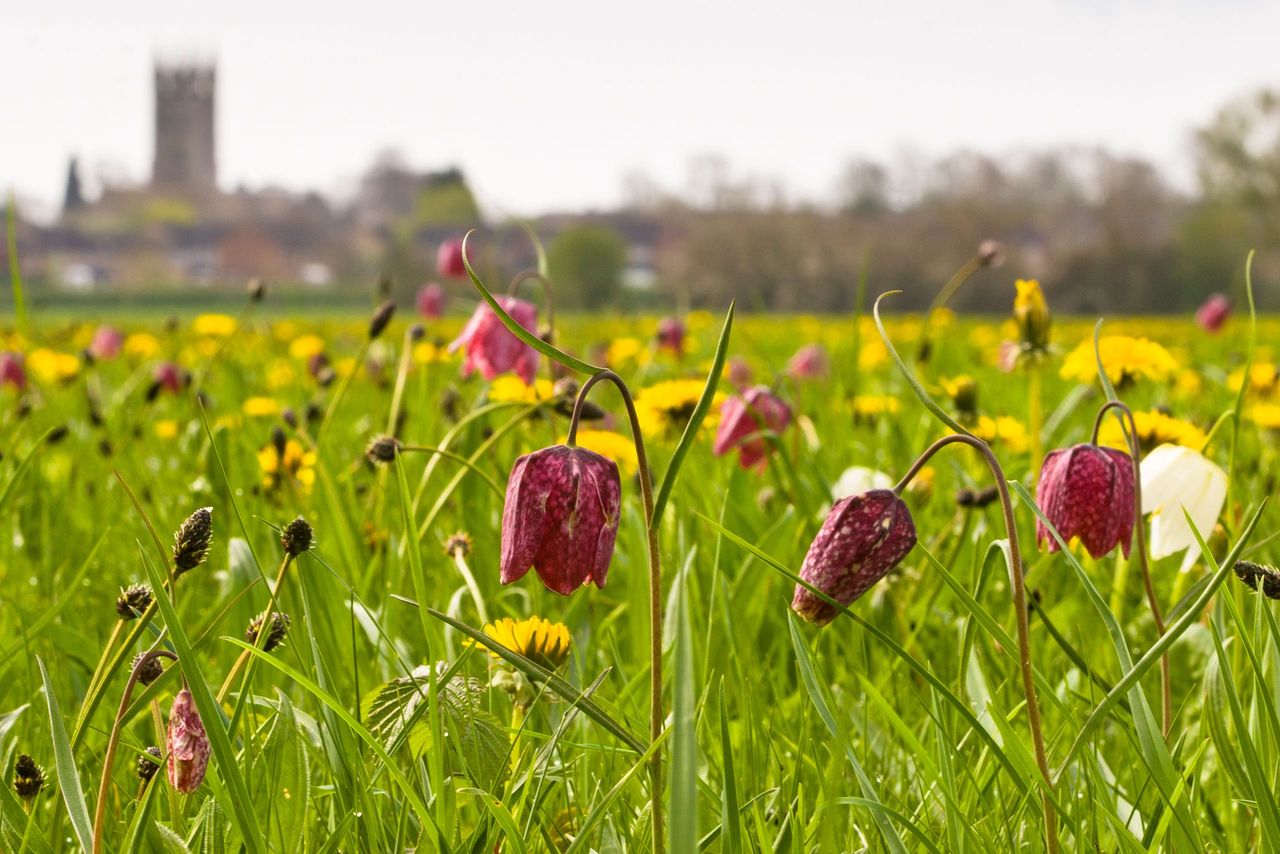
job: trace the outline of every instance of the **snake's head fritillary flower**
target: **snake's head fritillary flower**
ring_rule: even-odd
[[[656,337],[660,349],[668,350],[677,356],[683,355],[686,330],[685,324],[676,317],[667,317],[659,321]]]
[[[96,331],[92,340],[87,349],[90,356],[97,361],[112,359],[119,355],[122,349],[124,340],[123,335],[115,328],[108,326],[101,326]]]
[[[829,371],[829,362],[826,350],[819,344],[815,343],[804,346],[793,355],[788,364],[788,372],[795,378],[804,380],[813,379],[820,379],[826,377]]]
[[[187,794],[196,790],[203,781],[207,767],[210,753],[210,743],[204,726],[189,690],[184,687],[175,698],[169,720],[167,732],[168,762],[168,778],[171,785],[179,792]]]
[[[1226,296],[1220,293],[1215,293],[1206,299],[1196,311],[1196,320],[1200,327],[1209,333],[1217,333],[1227,321],[1232,311],[1232,303]]]
[[[504,373],[513,372],[527,384],[532,386],[537,366],[537,351],[514,335],[503,323],[487,303],[480,303],[462,332],[448,347],[450,354],[465,347],[465,358],[462,370],[464,377],[478,369],[485,380],[491,380]],[[498,304],[521,326],[533,334],[537,326],[537,309],[533,304],[510,296],[497,296]]]
[[[1183,568],[1189,570],[1201,554],[1198,542],[1187,520],[1188,514],[1196,527],[1207,539],[1224,507],[1229,480],[1225,471],[1193,448],[1170,444],[1160,444],[1141,461],[1140,472],[1143,512],[1151,517],[1150,553],[1154,560],[1185,551]]]
[[[1096,559],[1108,554],[1119,545],[1124,555],[1128,557],[1135,520],[1135,486],[1132,458],[1122,450],[1089,444],[1079,444],[1070,448],[1055,450],[1045,457],[1037,484],[1036,502],[1066,543],[1078,537],[1091,556]],[[1042,521],[1037,521],[1037,542],[1053,552],[1060,548]]]
[[[181,390],[185,379],[182,369],[173,362],[166,361],[156,365],[153,371],[153,381],[157,387],[176,394]]]
[[[26,373],[21,355],[11,352],[2,352],[0,356],[0,386],[7,384],[13,386],[19,390],[25,389],[27,382]]]
[[[515,462],[508,482],[502,522],[500,570],[503,585],[521,579],[532,567],[548,589],[566,596],[590,580],[603,589],[614,547],[620,512],[620,475],[615,462],[579,446],[557,445],[522,456]]]
[[[441,277],[458,279],[467,277],[467,273],[463,258],[463,241],[459,239],[451,239],[445,241],[439,246],[437,254],[437,272]]]
[[[916,532],[912,518],[904,502],[891,489],[875,489],[836,501],[809,549],[800,572],[801,579],[847,607],[897,565],[916,544]],[[828,623],[839,613],[835,607],[802,585],[797,585],[792,602],[792,609],[805,620],[821,625]]]
[[[728,361],[726,371],[726,377],[734,387],[743,388],[752,384],[754,372],[747,360],[740,356],[733,356]]]
[[[761,434],[764,430],[779,434],[790,424],[792,414],[790,407],[765,386],[760,385],[728,398],[721,406],[721,419],[713,447],[713,455],[720,456],[734,448],[738,448],[740,465],[745,469],[762,468],[767,458],[769,447],[768,439]]]
[[[439,319],[443,314],[445,299],[445,293],[442,287],[437,283],[432,282],[425,285],[419,290],[416,300],[417,310],[421,316],[431,319]]]

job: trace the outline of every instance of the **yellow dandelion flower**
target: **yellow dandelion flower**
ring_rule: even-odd
[[[1029,449],[1029,436],[1026,426],[1018,419],[1007,416],[998,416],[994,418],[985,415],[978,418],[972,430],[973,434],[989,444],[1001,447],[1011,453],[1023,453]]]
[[[346,377],[352,374],[356,368],[356,360],[352,357],[346,357],[338,361],[333,367],[335,374],[340,377]]]
[[[517,621],[507,617],[484,625],[483,630],[487,636],[509,650],[518,653],[550,670],[556,670],[567,660],[571,646],[571,637],[567,626],[561,623],[555,623],[533,615],[528,619]],[[497,654],[490,651],[491,657],[500,658]]]
[[[413,349],[412,354],[415,363],[422,365],[447,362],[452,358],[446,347],[436,343],[423,341],[416,344]]]
[[[853,398],[852,405],[855,420],[866,421],[871,421],[886,415],[897,415],[901,410],[901,401],[896,397],[888,395],[859,395]]]
[[[40,382],[47,385],[71,380],[79,374],[81,366],[81,360],[73,355],[42,347],[32,351],[26,358],[26,367]]]
[[[1109,336],[1100,339],[1098,349],[1108,377],[1113,384],[1121,385],[1140,379],[1146,379],[1161,382],[1173,376],[1178,371],[1178,364],[1170,353],[1161,345],[1147,338],[1124,336]],[[1092,383],[1097,375],[1093,340],[1087,338],[1066,357],[1060,373],[1063,378],[1083,383]]]
[[[179,431],[179,427],[177,421],[170,419],[164,419],[156,422],[154,426],[154,432],[157,438],[165,440],[171,440],[177,437]]]
[[[1199,373],[1190,369],[1185,369],[1178,372],[1175,383],[1175,389],[1178,394],[1184,397],[1190,397],[1199,393],[1202,389],[1203,385],[1203,381]]]
[[[296,440],[289,439],[285,444],[282,454],[273,443],[268,445],[259,450],[257,457],[260,469],[263,475],[262,485],[269,490],[274,490],[285,484],[293,485],[303,492],[309,492],[315,482],[315,469],[316,456],[314,451],[304,450]]]
[[[551,399],[554,395],[554,384],[547,379],[537,379],[532,386],[526,385],[522,379],[513,375],[507,374],[495,378],[488,388],[487,397],[490,402],[535,403]]]
[[[128,357],[139,360],[144,360],[156,357],[161,352],[161,346],[155,336],[145,333],[134,333],[127,336],[123,344],[123,352]]]
[[[888,363],[889,359],[888,351],[883,342],[878,337],[872,338],[863,337],[858,357],[859,370],[863,372],[870,372]]]
[[[262,396],[254,396],[245,399],[242,405],[242,411],[246,416],[255,417],[265,417],[278,415],[280,411],[280,405],[276,399]]]
[[[650,360],[651,352],[645,343],[634,337],[621,337],[610,342],[606,354],[607,365],[618,367],[632,363],[642,365]]]
[[[586,429],[579,429],[576,438],[576,444],[584,448],[614,461],[617,465],[622,475],[628,477],[634,475],[638,469],[638,462],[634,443],[630,438],[613,431]]]
[[[635,399],[638,420],[644,435],[671,435],[683,430],[694,410],[704,390],[704,380],[665,380],[640,390]],[[718,392],[714,397],[712,406],[703,425],[704,429],[713,429],[718,424],[720,404],[724,401],[724,395]]]
[[[1280,382],[1280,371],[1275,364],[1268,362],[1257,362],[1251,365],[1249,373],[1249,390],[1261,394],[1269,394],[1275,391]],[[1244,368],[1238,368],[1228,378],[1228,386],[1233,391],[1239,391],[1243,380]]]
[[[1270,403],[1260,403],[1251,407],[1248,413],[1252,421],[1261,428],[1274,431],[1280,431],[1280,404]]]
[[[218,337],[225,337],[234,333],[237,328],[237,321],[234,317],[223,314],[210,314],[197,315],[193,323],[193,330],[196,335]]]
[[[297,373],[292,363],[285,359],[278,358],[273,360],[268,368],[266,378],[268,387],[273,390],[288,388],[295,382]]]
[[[1162,444],[1173,444],[1198,449],[1202,447],[1206,438],[1205,433],[1194,425],[1156,410],[1134,412],[1133,416],[1141,450],[1148,451]],[[1128,450],[1128,444],[1118,419],[1107,416],[1099,429],[1098,445]]]
[[[306,334],[295,337],[289,344],[289,356],[303,362],[325,351],[326,346],[324,339],[317,335],[311,334]]]

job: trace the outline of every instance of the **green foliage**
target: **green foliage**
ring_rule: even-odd
[[[615,307],[621,290],[621,278],[627,262],[628,249],[626,241],[612,229],[599,225],[581,225],[568,228],[556,236],[548,250],[548,266],[551,277],[556,284],[556,297],[564,306],[592,310]]]

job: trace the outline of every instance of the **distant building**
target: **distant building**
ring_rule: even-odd
[[[200,196],[214,194],[217,190],[216,149],[216,65],[161,65],[154,69],[155,121],[154,153],[151,184],[154,190]]]

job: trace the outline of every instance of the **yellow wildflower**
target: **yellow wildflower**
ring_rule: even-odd
[[[1280,404],[1270,403],[1260,403],[1251,407],[1248,414],[1257,426],[1267,430],[1280,431]]]
[[[638,420],[643,434],[648,435],[673,434],[683,430],[694,410],[704,390],[704,380],[689,379],[664,381],[640,390],[635,399]],[[714,428],[718,423],[720,406],[725,396],[717,391],[703,426],[705,428]]]
[[[154,358],[160,353],[161,346],[158,340],[152,335],[145,333],[133,333],[126,338],[123,344],[123,351],[126,356],[136,359],[143,360]]]
[[[1140,449],[1147,451],[1165,443],[1200,449],[1203,445],[1207,435],[1195,425],[1156,410],[1133,412]],[[1108,415],[1099,429],[1098,445],[1117,448],[1127,451],[1129,447],[1118,419]]]
[[[245,399],[242,405],[242,411],[246,416],[257,417],[276,416],[280,411],[280,405],[276,399],[262,396],[255,396]]]
[[[616,462],[622,476],[633,476],[638,470],[638,462],[634,443],[630,438],[613,431],[586,429],[579,429],[576,438],[576,444]]]
[[[1269,394],[1275,391],[1280,384],[1280,371],[1275,364],[1268,362],[1256,362],[1251,365],[1249,375],[1250,379],[1249,390],[1260,394]],[[1239,368],[1228,377],[1228,386],[1233,391],[1238,391],[1241,386],[1244,374],[1244,368]]]
[[[527,385],[517,376],[507,374],[495,378],[491,383],[487,392],[487,397],[490,402],[514,402],[533,403],[548,400],[554,396],[554,386],[551,381],[538,378],[532,386]]]
[[[870,421],[885,415],[897,415],[901,410],[901,401],[896,397],[888,395],[857,395],[852,402],[853,412],[855,420],[863,420]]]
[[[1018,279],[1015,284],[1014,318],[1018,325],[1020,342],[1024,351],[1030,353],[1040,353],[1046,350],[1049,343],[1051,316],[1038,281]]]
[[[1010,453],[1024,453],[1029,447],[1029,434],[1025,425],[1018,419],[1007,416],[998,416],[994,418],[985,415],[978,418],[972,430],[973,434],[989,444],[1002,447]]]
[[[289,345],[289,356],[303,362],[323,352],[326,347],[324,339],[317,335],[311,334],[304,334],[293,339]]]
[[[294,485],[304,492],[309,492],[314,484],[316,476],[314,468],[316,460],[315,451],[305,451],[295,439],[289,439],[285,444],[282,455],[273,443],[261,448],[257,455],[259,465],[263,475],[263,486],[269,490],[273,490],[286,483]]]
[[[571,639],[568,627],[561,623],[554,623],[536,616],[518,622],[508,617],[483,625],[483,632],[498,644],[531,660],[550,670],[558,669],[567,659],[570,651]],[[490,651],[491,657],[500,658],[497,654]]]
[[[177,437],[179,430],[177,421],[170,419],[166,419],[155,422],[154,431],[157,438],[165,440],[171,440]]]
[[[643,364],[649,361],[651,352],[643,342],[633,337],[623,337],[615,339],[609,344],[606,355],[607,364],[616,367],[630,363]]]
[[[296,371],[294,367],[288,360],[277,358],[272,361],[267,372],[267,384],[270,389],[277,390],[290,387],[296,379]]]
[[[237,329],[237,322],[235,318],[224,314],[201,314],[194,319],[193,330],[196,335],[218,337],[225,337],[230,335]]]
[[[869,338],[863,337],[858,357],[858,367],[861,372],[870,372],[888,363],[889,359],[888,351],[883,342],[878,338]]]
[[[1112,383],[1120,385],[1140,379],[1146,379],[1161,382],[1171,377],[1178,369],[1178,365],[1170,353],[1161,345],[1146,338],[1125,336],[1109,336],[1100,339],[1098,349],[1108,377]],[[1086,339],[1066,357],[1060,373],[1063,378],[1083,383],[1091,383],[1097,377],[1097,366],[1092,339]]]
[[[418,364],[429,364],[446,362],[452,359],[446,348],[448,347],[433,342],[422,341],[415,345],[412,352],[414,361]]]
[[[31,352],[26,359],[26,366],[37,379],[44,384],[51,384],[68,381],[78,375],[81,367],[81,362],[76,356],[41,347]]]

